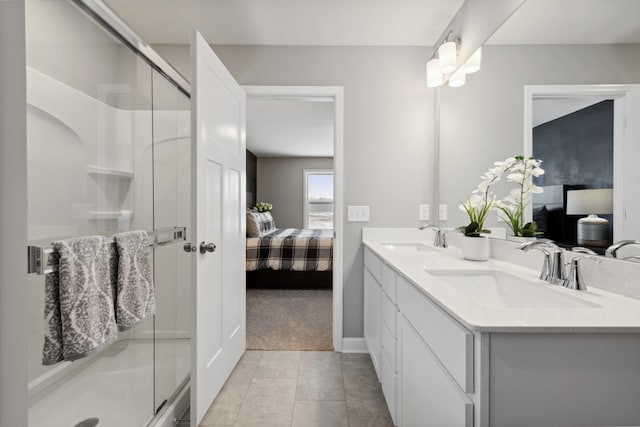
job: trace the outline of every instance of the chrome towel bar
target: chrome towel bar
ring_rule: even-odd
[[[57,260],[50,256],[55,252],[51,245],[45,246],[34,246],[30,245],[27,247],[28,267],[28,274],[35,273],[39,275],[43,275],[57,270]],[[186,239],[186,227],[168,227],[153,231],[148,233],[150,247],[165,246]],[[115,244],[114,238],[108,238],[106,244]]]

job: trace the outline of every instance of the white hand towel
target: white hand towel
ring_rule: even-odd
[[[147,233],[143,231],[132,231],[114,235],[119,258],[118,265],[116,306],[117,325],[120,330],[126,330],[150,315],[155,314],[155,305],[154,286],[152,276],[152,267]]]

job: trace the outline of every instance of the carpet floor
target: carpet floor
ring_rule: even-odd
[[[247,289],[246,305],[247,309],[247,350],[296,350],[319,351],[332,351],[333,330],[332,325],[332,289],[324,289],[300,290],[296,289]]]

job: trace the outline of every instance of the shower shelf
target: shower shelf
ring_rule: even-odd
[[[134,211],[118,211],[88,211],[89,219],[97,220],[102,219],[111,219],[130,218],[134,218]]]
[[[134,175],[133,171],[120,169],[108,168],[100,166],[90,165],[87,168],[89,174],[94,175],[98,175],[113,176],[125,178],[132,179]]]

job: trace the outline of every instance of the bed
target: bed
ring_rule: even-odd
[[[277,229],[270,213],[260,213],[247,211],[246,267],[247,275],[247,287],[332,287],[333,251],[333,243],[334,235],[333,230],[314,230],[289,228]]]

